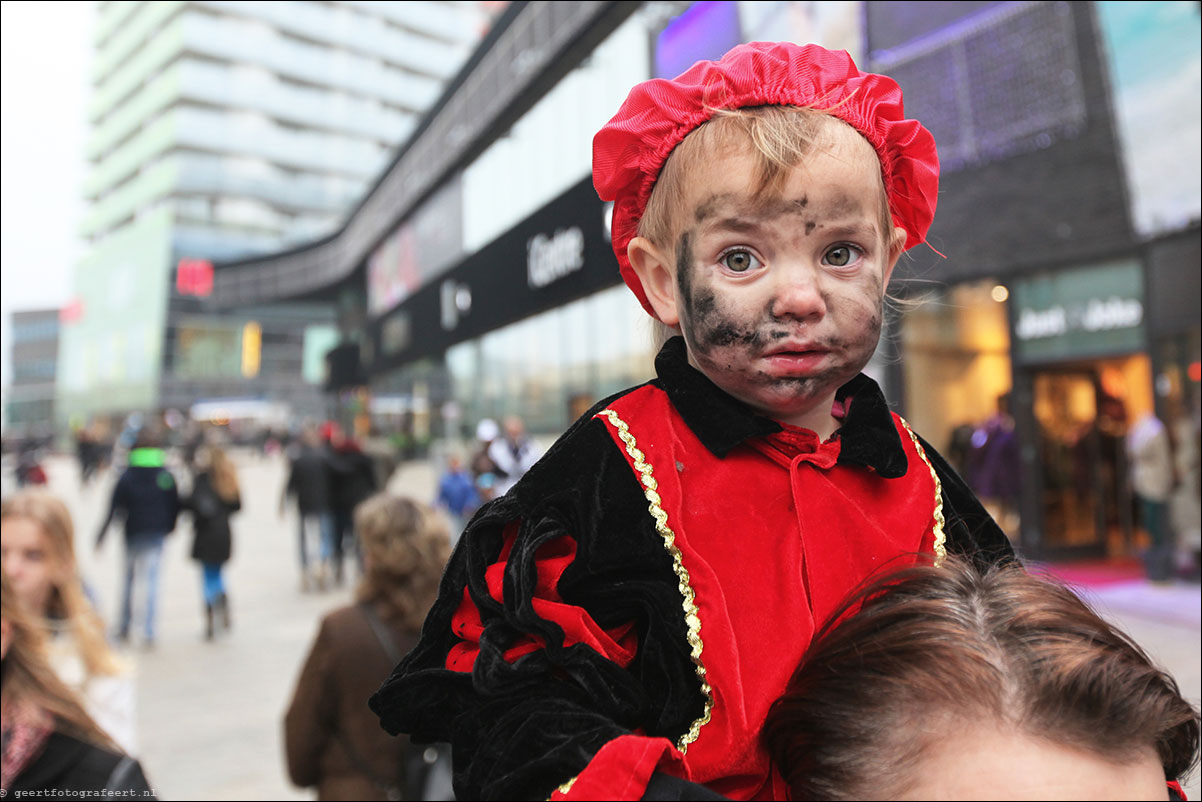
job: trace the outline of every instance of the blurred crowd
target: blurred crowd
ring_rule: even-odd
[[[234,554],[243,492],[227,429],[190,423],[172,428],[136,417],[112,437],[106,425],[92,424],[74,433],[80,486],[112,474],[112,491],[95,531],[94,548],[104,549],[112,529],[121,531],[120,600],[114,619],[106,624],[93,589],[83,580],[76,557],[76,522],[65,503],[49,490],[44,461],[53,443],[28,440],[13,445],[16,491],[6,495],[1,516],[4,587],[4,790],[54,788],[86,793],[108,789],[150,794],[153,786],[138,762],[135,665],[122,652],[133,644],[152,650],[158,639],[159,586],[166,538],[185,521],[193,533],[189,554],[200,572],[200,637],[214,642],[234,626],[234,608],[225,570]],[[449,746],[414,746],[383,731],[365,701],[415,643],[453,544],[480,504],[507,491],[541,454],[519,417],[502,421],[481,420],[470,446],[446,449],[436,495],[429,503],[392,494],[385,489],[402,455],[359,441],[336,422],[307,424],[293,432],[265,428],[244,440],[254,454],[285,459],[288,472],[278,500],[281,524],[289,505],[296,506],[299,588],[305,593],[343,588],[354,574],[353,602],[324,616],[299,674],[284,720],[286,768],[295,785],[315,788],[322,799],[451,799]]]

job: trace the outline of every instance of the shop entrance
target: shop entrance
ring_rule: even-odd
[[[1128,425],[1152,407],[1150,360],[1143,354],[1129,357],[1041,369],[1034,374],[1034,414],[1038,431],[1038,446],[1042,470],[1043,550],[1048,557],[1097,556],[1118,556],[1130,553],[1133,545],[1133,508],[1125,446]]]

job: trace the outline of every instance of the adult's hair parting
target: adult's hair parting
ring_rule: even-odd
[[[1015,564],[983,571],[951,557],[939,569],[926,564],[884,576],[853,594],[816,636],[784,693],[770,711],[763,732],[764,742],[796,799],[886,798],[903,793],[914,778],[911,767],[946,734],[967,721],[994,721],[1014,727],[1020,732],[1126,764],[1148,748],[1154,749],[1169,780],[1183,777],[1198,763],[1199,711],[1182,697],[1175,680],[1157,667],[1131,639],[1105,621],[1062,584],[1031,575]]]

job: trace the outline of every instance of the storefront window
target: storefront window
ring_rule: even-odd
[[[1018,532],[1018,447],[1009,402],[1012,378],[1005,287],[991,280],[953,286],[939,291],[904,313],[901,326],[901,353],[908,419],[959,471],[1005,530],[1012,535]]]
[[[1130,548],[1133,531],[1132,507],[1125,442],[1131,424],[1148,414],[1152,408],[1150,362],[1144,353],[1125,357],[1049,366],[1034,371],[1034,415],[1037,427],[1042,474],[1043,546],[1051,553],[1083,549],[1120,556]]]
[[[625,286],[618,286],[494,331],[449,349],[446,360],[451,379],[453,396],[462,412],[462,424],[470,428],[483,417],[498,419],[513,413],[522,416],[530,430],[544,435],[562,432],[587,406],[608,395],[654,377],[654,353],[648,318]]]

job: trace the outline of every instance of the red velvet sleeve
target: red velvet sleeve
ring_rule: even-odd
[[[533,608],[539,617],[560,626],[564,634],[564,648],[583,642],[606,659],[626,668],[634,658],[637,647],[637,635],[633,621],[606,629],[598,625],[583,607],[565,603],[557,590],[558,583],[564,572],[576,557],[577,545],[571,537],[563,536],[544,543],[536,552],[537,588],[532,600]],[[480,651],[480,638],[484,630],[480,613],[465,586],[461,601],[452,619],[452,631],[461,640],[449,650],[445,667],[451,671],[471,672]],[[505,604],[503,589],[505,572],[520,526],[520,521],[514,521],[505,527],[503,548],[497,561],[486,568],[485,577],[489,594],[498,604]],[[511,663],[521,657],[546,647],[546,641],[540,636],[526,633],[503,652],[504,659]]]

